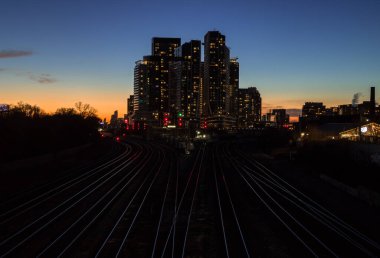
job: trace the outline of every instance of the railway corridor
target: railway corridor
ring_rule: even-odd
[[[191,156],[184,156],[174,149],[166,145],[138,140],[131,140],[123,143],[95,163],[72,169],[66,175],[13,196],[0,204],[0,257],[260,257],[319,257],[377,257],[380,253],[380,243],[363,233],[312,198],[253,158],[232,142],[199,143]]]

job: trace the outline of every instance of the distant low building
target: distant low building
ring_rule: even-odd
[[[286,109],[272,109],[274,110],[270,110],[270,112],[264,115],[263,114],[262,121],[266,123],[267,126],[277,127],[281,127],[285,125],[289,124],[290,117],[289,116],[286,112]]]
[[[307,134],[309,139],[312,140],[318,141],[331,140],[335,140],[340,138],[340,132],[354,128],[355,128],[355,124],[351,123],[325,123],[323,124],[312,124],[308,126]]]
[[[290,115],[286,114],[286,109],[273,109],[271,114],[275,116],[275,121],[277,126],[282,126],[289,123],[289,116]]]
[[[207,126],[212,128],[219,129],[229,129],[236,128],[236,117],[225,115],[214,115],[216,116],[211,116],[207,118]]]
[[[315,119],[325,114],[326,110],[325,104],[324,106],[322,102],[307,102],[303,105],[302,110],[302,117],[310,119]]]
[[[369,123],[359,126],[357,126],[348,130],[341,131],[339,134],[341,139],[345,139],[353,141],[358,141],[373,142],[380,143],[380,124],[374,123]]]
[[[302,110],[302,116],[300,119],[301,122],[313,122],[317,121],[326,122],[334,122],[339,123],[345,121],[345,122],[354,121],[380,121],[380,114],[379,107],[376,106],[375,99],[375,87],[371,87],[371,96],[369,101],[364,101],[359,104],[359,94],[354,94],[354,96],[351,104],[346,104],[340,105],[336,107],[326,108],[322,102],[307,102],[303,105]]]
[[[352,115],[357,115],[359,114],[358,110],[358,106],[355,106],[351,104],[347,104],[343,105],[339,105],[338,108],[338,114],[342,116],[347,115],[345,116]]]
[[[329,107],[331,108],[326,108],[325,113],[326,116],[335,116],[339,115],[339,111],[338,107]]]

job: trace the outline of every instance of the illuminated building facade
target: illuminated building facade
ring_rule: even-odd
[[[200,80],[199,101],[200,99],[199,109],[200,127],[203,128],[205,127],[205,122],[207,125],[204,109],[205,111],[206,100],[204,94],[204,62],[201,62],[200,65]]]
[[[352,128],[353,129],[343,131],[339,133],[341,139],[345,139],[353,141],[359,141],[372,142],[379,143],[380,141],[380,125],[376,123],[370,123],[362,125]]]
[[[133,108],[135,115],[136,120],[152,120],[152,113],[158,112],[158,104],[159,98],[154,95],[159,95],[159,90],[156,89],[158,84],[157,75],[157,71],[155,70],[156,62],[153,57],[149,56],[145,56],[143,60],[140,60],[136,62],[134,70],[134,104]]]
[[[303,105],[302,110],[302,117],[305,117],[309,119],[314,119],[325,114],[326,110],[326,108],[323,104],[322,102],[307,102]]]
[[[204,89],[205,108],[203,111],[206,116],[210,117],[220,115],[225,115],[226,111],[226,94],[229,89],[229,72],[230,52],[225,43],[225,36],[218,31],[209,31],[204,38]]]
[[[153,93],[152,99],[157,102],[154,109],[159,113],[159,117],[162,117],[163,112],[169,112],[169,63],[175,60],[175,49],[181,45],[181,38],[168,38],[154,37],[152,40],[152,56],[155,57],[155,65],[154,69],[156,73],[157,77],[156,76],[154,86],[155,90],[151,92]]]
[[[145,120],[154,125],[162,125],[163,114],[169,111],[169,64],[175,60],[174,50],[180,45],[181,41],[179,38],[164,38],[154,37],[152,40],[152,55],[148,56],[144,56],[143,60],[137,61],[136,64],[134,74],[134,102],[135,120]]]
[[[136,62],[134,77],[133,118],[137,120],[146,120],[150,125],[164,126],[164,116],[168,118],[166,124],[171,125],[168,121],[177,121],[180,113],[183,126],[187,126],[192,123],[194,127],[232,128],[237,126],[237,121],[240,115],[239,98],[239,65],[238,58],[230,58],[230,51],[225,42],[225,36],[218,31],[208,31],[204,38],[204,63],[201,59],[201,51],[202,45],[200,40],[192,40],[181,45],[181,38],[166,38],[156,37],[152,38],[152,51],[150,56],[144,56],[143,60]],[[256,89],[255,93],[246,93],[253,98],[253,106],[245,109],[247,122],[252,121],[260,121],[261,109],[261,99]]]
[[[239,101],[238,102],[239,95],[239,67],[238,58],[231,58],[229,64],[229,75],[230,83],[228,87],[227,93],[227,97],[226,110],[228,114],[234,117],[238,117]]]
[[[201,70],[201,42],[198,40],[192,40],[192,41],[185,43],[175,51],[176,61],[172,62],[169,67],[170,73],[170,90],[171,88],[170,101],[171,109],[176,113],[181,112],[186,121],[199,121],[200,99],[200,87],[201,79],[200,74]]]
[[[262,103],[260,94],[256,87],[250,87],[246,89],[238,89],[238,123],[239,127],[247,127],[252,126],[256,123],[260,122],[261,118],[261,111]]]

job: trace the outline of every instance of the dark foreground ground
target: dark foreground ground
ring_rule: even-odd
[[[296,257],[329,256],[360,257],[378,256],[380,252],[380,211],[340,191],[308,172],[308,167],[293,164],[285,159],[276,160],[260,153],[252,141],[233,139],[209,143],[199,142],[190,155],[184,155],[181,151],[163,143],[130,138],[119,144],[109,143],[84,147],[71,153],[56,155],[47,160],[2,166],[1,176],[0,231],[0,256],[19,257],[95,257]]]

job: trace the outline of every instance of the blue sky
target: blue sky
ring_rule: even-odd
[[[57,107],[73,106],[76,101],[88,102],[98,109],[101,116],[108,116],[117,108],[122,115],[126,110],[126,98],[132,93],[134,62],[150,53],[151,38],[155,36],[181,37],[183,42],[193,39],[202,39],[207,31],[217,29],[226,35],[227,44],[231,49],[231,56],[239,56],[240,68],[240,87],[256,86],[262,94],[264,107],[300,108],[305,101],[324,101],[328,106],[349,103],[354,93],[363,92],[362,100],[368,99],[370,84],[380,89],[380,0],[305,0],[209,1],[131,1],[29,0],[2,0],[0,12],[0,103],[15,103],[20,100],[38,105],[48,111],[54,111]]]

